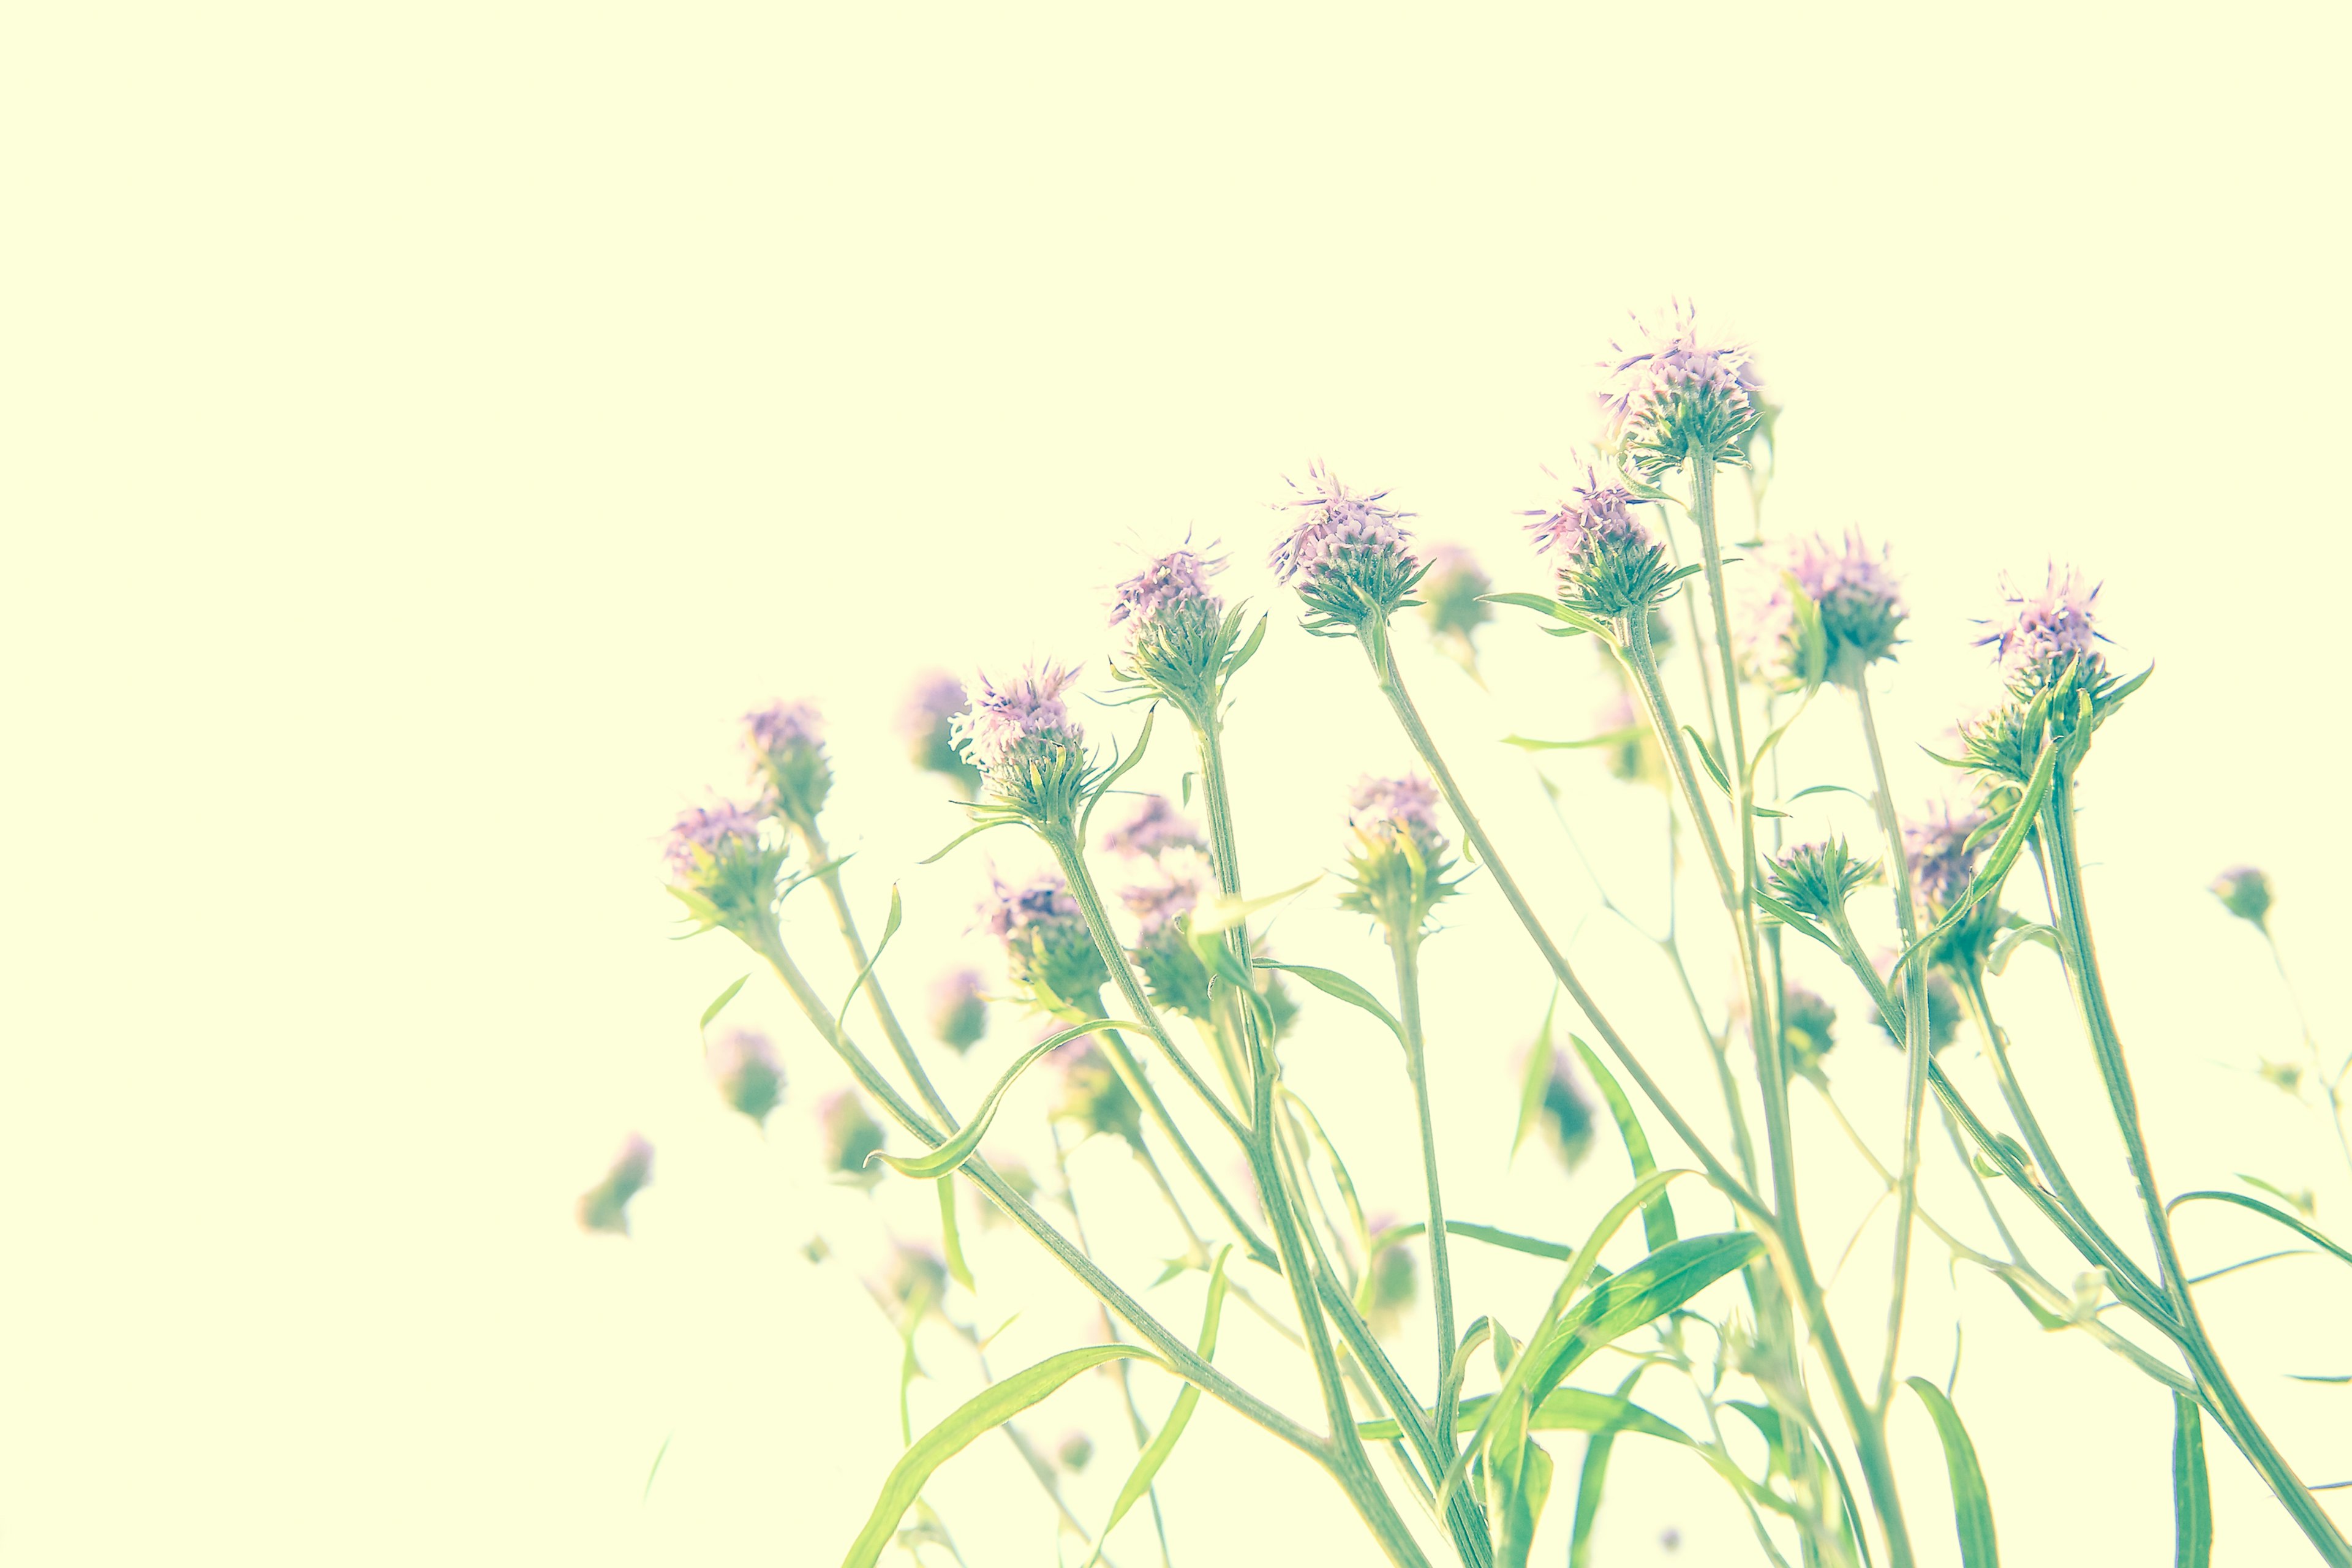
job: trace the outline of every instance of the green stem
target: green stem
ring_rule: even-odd
[[[869,1005],[894,1055],[905,1069],[924,1103],[940,1119],[953,1126],[954,1117],[934,1086],[887,1001],[878,975],[866,973],[871,963],[842,886],[839,865],[834,861],[814,819],[795,820],[793,825],[811,865],[824,868],[817,874],[824,889],[855,973],[867,973],[864,989]]]
[[[1920,1155],[1920,1136],[1927,1097],[1930,1052],[1927,955],[1910,964],[1907,974],[1906,1100],[1898,1205],[1886,1334],[1876,1404],[1883,1414],[1893,1397],[1897,1354],[1906,1295]],[[1853,668],[1851,680],[1874,780],[1876,813],[1885,839],[1896,905],[1897,922],[1906,952],[1917,942],[1917,927],[1911,877],[1869,694],[1866,668]]]
[[[2050,855],[2056,913],[2067,973],[2085,1025],[2156,1250],[2164,1287],[2181,1332],[2180,1342],[2200,1382],[2211,1396],[2220,1422],[2332,1568],[2352,1568],[2352,1543],[2348,1543],[2254,1417],[2227,1373],[2197,1310],[2176,1247],[2145,1138],[2124,1050],[2097,963],[2082,884],[2071,774],[2062,766],[2054,779],[2039,823]]]
[[[1458,1389],[1449,1387],[1446,1374],[1456,1346],[1454,1304],[1426,1068],[1418,967],[1419,932],[1388,932],[1395,970],[1407,1065],[1416,1106],[1428,1209],[1427,1232],[1437,1344],[1436,1373],[1440,1393],[1435,1415],[1436,1441],[1441,1449],[1450,1452],[1454,1447]]]
[[[2326,1100],[2330,1123],[2348,1172],[2352,1170],[2352,1135],[2347,1135],[2342,1084],[2347,1075],[2352,1075],[2352,1057],[2336,1072],[2329,1074],[2298,990],[2285,966],[2281,951],[2265,921],[2257,923],[2297,1016],[2315,1077]]]

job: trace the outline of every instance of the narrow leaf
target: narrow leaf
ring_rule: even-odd
[[[1536,1398],[1544,1398],[1579,1364],[1605,1345],[1676,1309],[1715,1281],[1741,1268],[1763,1251],[1762,1238],[1750,1232],[1732,1231],[1685,1238],[1658,1248],[1639,1262],[1598,1285],[1562,1319],[1557,1331],[1528,1357],[1532,1362],[1549,1358],[1532,1384]]]
[[[875,1568],[905,1513],[915,1502],[933,1472],[973,1440],[1047,1396],[1079,1373],[1114,1360],[1135,1359],[1165,1365],[1146,1350],[1132,1344],[1117,1343],[1085,1346],[1060,1353],[987,1387],[910,1447],[887,1479],[869,1519],[844,1558],[844,1568]]]
[[[698,1026],[706,1029],[712,1020],[740,992],[751,977],[748,972],[724,989],[701,1015]]]
[[[1925,1379],[1914,1375],[1906,1382],[1927,1408],[1944,1447],[1963,1568],[1998,1568],[1999,1557],[1991,1507],[1975,1450],[1958,1415],[1945,1394]]]
[[[1084,1036],[1110,1029],[1141,1030],[1141,1026],[1130,1021],[1097,1019],[1061,1031],[1036,1044],[1012,1064],[962,1129],[938,1147],[920,1156],[902,1157],[878,1152],[869,1158],[880,1160],[905,1175],[924,1179],[944,1177],[963,1163],[977,1148],[1006,1092],[1028,1067],[1055,1048]]]
[[[942,1180],[936,1184],[940,1213],[944,1262],[950,1278],[968,1290],[977,1290],[962,1251],[955,1202],[955,1184]]]
[[[1810,937],[1843,956],[1843,951],[1833,940],[1824,933],[1805,916],[1784,902],[1758,889],[1753,894],[1754,903],[1779,923]]]
[[[1088,795],[1078,816],[1078,833],[1082,842],[1092,812],[1119,778],[1133,769],[1142,759],[1151,736],[1157,710],[1155,706],[1147,716],[1131,752],[1114,764]]]
[[[1579,1482],[1569,1549],[1569,1568],[1591,1568],[1591,1539],[1601,1500],[1607,1468],[1613,1449],[1614,1431],[1595,1432],[1589,1439],[1580,1469]],[[1627,1401],[1640,1377],[1649,1369],[1647,1363],[1636,1365],[1621,1383],[1612,1397]]]
[[[1545,741],[1513,734],[1503,737],[1503,743],[1528,752],[1581,749],[1624,745],[1647,733],[1647,727],[1639,725],[1626,727],[1585,739],[1568,741]]]
[[[1188,1382],[1182,1387],[1168,1419],[1143,1452],[1123,1485],[1087,1562],[1087,1568],[1099,1562],[1109,1533],[1150,1489],[1156,1476],[1172,1452],[1200,1400],[1200,1390]],[[1232,1247],[1221,1248],[1212,1271],[1198,1352],[1203,1361],[1213,1360],[1221,1312],[1228,1287],[1225,1270]]]
[[[1566,1261],[1573,1257],[1574,1249],[1559,1244],[1476,1223],[1448,1219],[1444,1225],[1448,1235],[1480,1241],[1496,1247],[1558,1261]],[[1426,1234],[1426,1223],[1417,1221],[1383,1229],[1371,1248],[1375,1254],[1389,1247]],[[1595,1276],[1605,1276],[1606,1271],[1595,1267]]]
[[[2183,1204],[2192,1201],[2214,1201],[2232,1204],[2264,1215],[2295,1231],[2348,1264],[2352,1264],[2352,1253],[2294,1215],[2260,1200],[2242,1194],[2212,1190],[2199,1190],[2177,1195],[2166,1205],[2168,1213]]]
[[[994,828],[1011,825],[1019,819],[1008,815],[982,822],[960,834],[940,850],[922,859],[917,864],[927,866],[940,861],[967,840],[982,833]]]
[[[1685,724],[1683,728],[1696,750],[1703,764],[1711,777],[1728,799],[1732,794],[1727,775],[1707,743],[1691,725]]]
[[[1255,967],[1276,969],[1295,973],[1315,988],[1370,1013],[1391,1031],[1402,1044],[1404,1038],[1401,1024],[1366,987],[1337,971],[1309,965],[1259,959],[1255,961]],[[1292,896],[1312,883],[1275,897],[1278,900]]]
[[[902,921],[902,907],[898,887],[894,883],[884,930],[873,953],[854,981],[837,1015],[834,1033],[835,1039],[841,1038],[848,1012],[858,992],[863,988],[899,929]]]
[[[2199,1408],[2193,1398],[2176,1393],[2173,1472],[2176,1536],[2175,1568],[2210,1568],[2212,1534],[2212,1521],[2209,1482]]]
[[[1529,1050],[1527,1068],[1523,1075],[1515,1131],[1508,1158],[1515,1158],[1528,1133],[1535,1128],[1540,1117],[1555,1055],[1552,1030],[1559,993],[1554,987],[1536,1041]]]
[[[1247,900],[1215,899],[1208,908],[1195,910],[1191,919],[1191,929],[1197,946],[1202,939],[1237,924],[1257,911],[1294,898],[1313,887],[1321,878],[1319,874],[1296,886],[1279,892]]]
[[[1993,945],[1987,962],[1987,968],[1996,975],[2004,973],[2009,963],[2021,947],[2028,943],[2038,943],[2055,952],[2059,951],[2059,933],[2050,925],[2031,923],[2004,931]]]
[[[1651,1146],[1633,1105],[1612,1073],[1588,1044],[1571,1033],[1570,1039],[1609,1109],[1628,1155],[1634,1178],[1639,1182],[1655,1170]],[[1643,1210],[1645,1241],[1653,1251],[1676,1239],[1677,1229],[1670,1194],[1662,1187]]]

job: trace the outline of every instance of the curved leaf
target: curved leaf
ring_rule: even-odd
[[[1282,970],[1296,974],[1318,990],[1357,1006],[1377,1017],[1402,1042],[1405,1037],[1401,1024],[1366,987],[1335,970],[1257,958],[1253,967]],[[1250,908],[1288,897],[1312,885],[1312,881],[1284,894],[1274,895],[1271,900],[1253,900]]]
[[[916,1501],[933,1471],[973,1440],[1047,1396],[1079,1373],[1114,1360],[1137,1359],[1166,1366],[1147,1350],[1123,1342],[1086,1346],[1060,1353],[989,1386],[911,1445],[887,1477],[870,1516],[844,1559],[844,1568],[875,1568],[905,1513]]]
[[[1077,825],[1079,839],[1083,842],[1091,813],[1119,778],[1133,769],[1141,760],[1149,745],[1156,718],[1156,705],[1149,710],[1133,749],[1124,759],[1117,760],[1087,797],[1078,815]]]
[[[1099,1562],[1109,1533],[1150,1489],[1156,1476],[1174,1448],[1199,1402],[1200,1389],[1187,1382],[1180,1392],[1170,1416],[1139,1458],[1124,1484],[1087,1561],[1087,1568]],[[1198,1351],[1202,1362],[1213,1360],[1223,1304],[1228,1289],[1225,1269],[1232,1249],[1230,1246],[1221,1249],[1213,1268]]]
[[[724,989],[701,1015],[698,1026],[705,1029],[718,1015],[740,992],[751,977],[748,973]]]
[[[1579,1483],[1569,1547],[1569,1568],[1591,1568],[1591,1539],[1601,1500],[1607,1468],[1613,1449],[1614,1431],[1601,1431],[1591,1435],[1580,1468]],[[1618,1386],[1612,1398],[1628,1399],[1637,1382],[1648,1369],[1650,1363],[1637,1363]]]
[[[894,883],[891,891],[890,905],[881,936],[873,953],[856,978],[845,999],[835,1024],[834,1037],[837,1039],[842,1037],[848,1011],[859,991],[863,988],[899,929],[902,921],[902,907],[898,887]]]
[[[1958,1414],[1943,1392],[1923,1378],[1915,1376],[1906,1382],[1919,1397],[1935,1422],[1945,1452],[1963,1568],[1998,1568],[1999,1555],[1990,1500],[1973,1446]]]
[[[1509,1157],[1514,1159],[1528,1134],[1538,1124],[1550,1081],[1556,1048],[1552,1044],[1554,1018],[1559,993],[1554,986],[1534,1046],[1530,1048],[1521,1083],[1518,1107]]]
[[[1598,1055],[1580,1037],[1571,1033],[1570,1039],[1606,1103],[1616,1124],[1636,1180],[1643,1179],[1655,1170],[1651,1146],[1628,1097]],[[1677,1228],[1670,1196],[1663,1187],[1643,1209],[1645,1240],[1653,1251],[1676,1239]]]
[[[970,1121],[950,1139],[923,1155],[908,1157],[877,1152],[868,1160],[878,1159],[904,1175],[924,1179],[935,1179],[950,1173],[975,1152],[1003,1097],[1025,1069],[1051,1050],[1087,1034],[1114,1029],[1140,1030],[1141,1026],[1129,1020],[1091,1020],[1047,1037],[1017,1058],[991,1090]]]
[[[2059,935],[2054,928],[2045,924],[2031,923],[2005,931],[1994,944],[1987,960],[1987,968],[1996,975],[2001,974],[2021,947],[2030,942],[2042,944],[2054,952],[2059,951]]]
[[[1538,1400],[1549,1393],[1582,1361],[1631,1331],[1665,1315],[1724,1276],[1738,1270],[1763,1251],[1762,1238],[1751,1232],[1732,1230],[1674,1241],[1595,1287],[1561,1321],[1557,1331],[1529,1359],[1550,1356],[1533,1385]]]
[[[1302,893],[1322,879],[1320,874],[1279,892],[1245,900],[1215,897],[1205,908],[1195,909],[1191,917],[1190,927],[1196,948],[1202,946],[1208,938],[1241,922],[1258,910],[1283,902]]]
[[[2232,1204],[2264,1215],[2297,1232],[2348,1264],[2352,1264],[2352,1250],[2348,1250],[2293,1215],[2258,1199],[2242,1194],[2212,1190],[2200,1190],[2179,1194],[2166,1205],[2167,1213],[2188,1202],[2202,1200]]]
[[[1012,825],[1020,819],[1009,814],[981,822],[960,834],[940,850],[918,862],[919,865],[927,866],[940,861],[967,840],[991,829]]]

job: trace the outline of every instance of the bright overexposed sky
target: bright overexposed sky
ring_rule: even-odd
[[[11,1563],[835,1562],[898,1451],[896,1342],[856,1282],[901,1237],[936,1226],[928,1193],[820,1180],[808,1108],[845,1080],[772,983],[756,979],[729,1011],[774,1034],[791,1077],[764,1142],[702,1077],[695,1019],[751,965],[723,936],[675,944],[659,838],[705,785],[740,788],[735,716],[774,695],[824,706],[839,775],[832,828],[870,931],[897,881],[908,927],[882,969],[906,1008],[952,962],[986,960],[965,934],[991,863],[1032,863],[1009,833],[917,868],[959,825],[937,785],[912,774],[891,731],[917,669],[1082,658],[1098,689],[1106,587],[1190,531],[1227,552],[1225,588],[1276,612],[1231,731],[1246,868],[1258,889],[1339,863],[1341,795],[1408,755],[1350,647],[1303,635],[1262,566],[1283,478],[1323,460],[1471,546],[1505,587],[1542,585],[1517,517],[1593,433],[1593,363],[1631,310],[1690,297],[1754,344],[1786,409],[1769,532],[1858,528],[1892,545],[1912,640],[1878,684],[1908,805],[1941,771],[1916,749],[1990,698],[1970,620],[1990,612],[1997,573],[2078,561],[2123,663],[2157,671],[2099,741],[2083,787],[2094,913],[2168,1187],[2231,1184],[2235,1172],[2318,1193],[2320,1224],[2352,1228],[2352,1185],[2317,1121],[2246,1070],[2298,1030],[2255,936],[2202,890],[2224,865],[2272,869],[2277,928],[2322,1039],[2347,1046],[2340,7],[1000,7],[79,5],[23,9],[0,26],[6,983],[0,987],[0,1170],[12,1203],[0,1298],[0,1551]],[[2156,1561],[2168,1546],[2168,1408],[2158,1391],[2074,1334],[2046,1336],[1923,1237],[1906,1366],[1959,1389],[2008,1561]],[[1671,1085],[1707,1082],[1664,974],[1591,883],[1502,734],[1588,733],[1603,688],[1591,652],[1508,618],[1486,635],[1488,689],[1399,639],[1440,741],[1576,960]],[[1475,884],[1428,949],[1448,1205],[1458,1216],[1580,1237],[1616,1195],[1623,1167],[1605,1147],[1572,1180],[1537,1149],[1507,1163],[1515,1058],[1547,978],[1490,889]],[[2283,1258],[2202,1289],[2251,1399],[2312,1480],[2352,1479],[2352,1275]],[[1295,1456],[1208,1404],[1163,1479],[1177,1563],[1372,1560],[1328,1485]],[[1289,1052],[1376,1206],[1412,1214],[1411,1101],[1358,1016],[1313,1002]],[[2053,964],[2030,949],[1996,993],[2049,1116],[2118,1235],[2138,1234]],[[1699,1466],[1622,1444],[1601,1542],[1610,1563],[1748,1561],[1745,1526]],[[967,1225],[1000,1373],[1093,1332],[1083,1299],[1011,1232]],[[1054,1550],[1035,1489],[992,1439],[930,1493],[976,1568]],[[1581,837],[1622,902],[1657,919],[1655,805],[1557,763]],[[1077,1153],[1112,1266],[1139,1286],[1171,1247],[1132,1166],[1098,1141]],[[2305,1561],[2299,1537],[2212,1433],[2221,1563]],[[659,1152],[629,1241],[582,1237],[572,1205],[631,1130]],[[1840,1096],[1890,1149],[1899,1073],[1838,991]],[[1874,1190],[1808,1101],[1816,1254],[1831,1259]],[[1895,1418],[1914,1531],[1927,1563],[1955,1563],[1940,1455],[1916,1409]],[[1128,1451],[1107,1381],[1086,1379],[1029,1426],[1091,1426],[1106,1456],[1071,1489],[1098,1521]],[[1380,950],[1310,893],[1272,927],[1285,954],[1380,979]],[[1832,694],[1790,743],[1790,781],[1864,784],[1849,702]],[[1551,1276],[1464,1247],[1464,1316],[1533,1319]],[[1278,1345],[1231,1317],[1222,1358],[1297,1411],[1312,1393]],[[2238,1211],[2180,1222],[2193,1266],[2280,1244]],[[1030,1035],[1001,1008],[993,1034],[943,1086],[969,1105]],[[974,1385],[970,1356],[940,1337],[914,1417],[934,1421]],[[794,910],[794,950],[837,996],[849,978],[813,898]],[[1885,1220],[1855,1252],[1847,1314],[1877,1312]],[[1730,973],[1702,901],[1685,904],[1711,1006]],[[1041,1149],[1042,1083],[1008,1104],[1006,1146]],[[1939,1142],[1927,1202],[1981,1233]],[[1568,1437],[1541,1559],[1559,1560],[1575,1474]],[[1081,705],[1094,733],[1131,738],[1137,715]],[[1197,1322],[1196,1276],[1152,1298]],[[1425,1318],[1398,1342],[1425,1385]]]

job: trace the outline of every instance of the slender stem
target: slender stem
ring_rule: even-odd
[[[1408,1071],[1416,1104],[1428,1210],[1428,1240],[1437,1345],[1436,1375],[1440,1391],[1435,1416],[1438,1447],[1450,1452],[1454,1445],[1458,1389],[1449,1388],[1446,1373],[1456,1345],[1454,1295],[1427,1077],[1419,981],[1419,933],[1391,931],[1388,935],[1394,963]]]
[[[839,864],[834,861],[814,818],[793,822],[811,865],[824,868],[817,874],[824,889],[850,960],[857,973],[866,973],[871,963],[842,885]],[[952,1128],[954,1118],[934,1085],[888,1003],[878,975],[868,973],[864,988],[869,1005],[890,1047],[925,1104]]]
[[[1927,954],[1907,968],[1906,1100],[1898,1204],[1886,1335],[1876,1402],[1883,1412],[1891,1402],[1906,1294],[1920,1155],[1920,1136],[1926,1102],[1930,1049]],[[1876,812],[1885,838],[1896,906],[1897,924],[1906,952],[1917,942],[1917,926],[1911,879],[1869,693],[1866,668],[1853,668],[1851,679],[1874,780]]]
[[[2071,774],[2062,766],[2042,809],[2041,826],[2051,857],[2055,908],[2068,975],[2084,1021],[2156,1249],[2162,1280],[2181,1331],[2181,1346],[2200,1383],[2211,1395],[2219,1420],[2326,1561],[2338,1568],[2352,1568],[2352,1548],[2252,1414],[2230,1378],[2199,1314],[2175,1244],[2142,1128],[2128,1068],[2095,956],[2081,879]]]
[[[1324,1442],[1308,1429],[1239,1385],[1205,1361],[1109,1278],[1002,1179],[983,1159],[975,1154],[959,1172],[980,1186],[1007,1216],[1044,1245],[1080,1283],[1128,1324],[1181,1377],[1318,1462],[1328,1462]],[[897,1091],[846,1035],[836,1030],[834,1016],[787,953],[771,915],[744,940],[768,960],[821,1037],[840,1056],[856,1079],[906,1131],[932,1149],[946,1142],[946,1136]]]
[[[1196,1263],[1206,1261],[1208,1249],[1189,1218],[1157,1160],[1146,1146],[1137,1145],[1132,1151],[1137,1163],[1143,1168],[1178,1223],[1185,1237],[1190,1255]]]
[[[2284,986],[2295,1011],[2316,1081],[2326,1100],[2330,1123],[2348,1171],[2352,1171],[2352,1135],[2347,1135],[2343,1085],[2346,1077],[2352,1074],[2352,1057],[2333,1075],[2327,1070],[2298,989],[2287,970],[2276,941],[2265,921],[2257,923]]]

